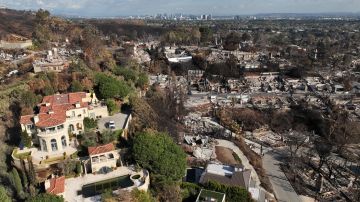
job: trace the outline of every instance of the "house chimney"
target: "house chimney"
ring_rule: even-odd
[[[48,112],[48,114],[54,114],[54,112],[51,108]]]
[[[45,190],[49,189],[50,187],[50,180],[46,180],[44,184],[45,186]]]
[[[33,118],[35,124],[39,122],[39,118],[38,115],[35,115]]]
[[[81,104],[80,106],[80,102],[76,102],[75,106],[76,108],[80,108]]]

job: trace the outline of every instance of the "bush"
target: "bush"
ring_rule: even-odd
[[[78,161],[76,163],[76,174],[79,175],[82,173],[82,168],[81,163],[82,162]]]
[[[226,195],[226,201],[229,202],[234,202],[232,201],[241,202],[252,202],[251,194],[245,189],[241,187],[233,186],[229,186],[218,183],[214,181],[210,181],[205,185],[206,189],[223,193],[227,194]]]
[[[145,73],[140,73],[138,79],[136,83],[136,86],[142,89],[146,89],[144,88],[148,85],[149,81],[148,75]]]
[[[137,77],[137,75],[136,71],[132,70],[133,69],[117,66],[114,70],[114,74],[119,76],[123,76],[126,81],[131,81],[135,82]]]
[[[64,199],[62,197],[46,193],[42,193],[42,194],[37,195],[34,197],[32,197],[26,200],[26,202],[64,202]]]
[[[108,131],[103,131],[103,133],[101,135],[101,141],[103,144],[107,144],[115,141],[119,139],[122,133],[122,130],[118,130],[114,131],[106,130]]]
[[[139,189],[134,189],[131,193],[133,201],[136,202],[155,202],[154,198],[150,195],[150,192],[146,192],[138,190]]]
[[[106,102],[107,108],[108,106],[108,110],[110,114],[111,115],[112,115],[117,112],[119,112],[120,108],[119,107],[115,101],[114,99],[107,99]]]
[[[3,202],[10,202],[12,201],[10,197],[9,197],[5,188],[3,187],[5,186],[0,185],[0,201]]]
[[[197,196],[201,189],[201,187],[199,185],[187,182],[182,182],[180,185],[180,187],[182,191],[182,193],[181,193],[183,201],[196,201]]]
[[[98,124],[97,122],[98,121],[87,117],[85,119],[84,117],[83,123],[86,131],[87,130],[88,130],[96,128]]]
[[[81,145],[85,147],[96,146],[96,144],[97,134],[94,132],[88,132],[84,134],[81,139]]]

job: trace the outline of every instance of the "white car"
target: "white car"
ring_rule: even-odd
[[[113,121],[109,121],[108,124],[108,128],[113,129],[115,129],[115,122]]]

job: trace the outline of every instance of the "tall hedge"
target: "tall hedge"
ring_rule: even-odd
[[[250,193],[244,188],[236,186],[230,186],[218,183],[219,182],[212,181],[210,181],[205,185],[206,189],[223,193],[227,194],[226,195],[226,201],[229,202],[234,202],[232,201],[241,202],[252,202],[254,201],[252,198]]]

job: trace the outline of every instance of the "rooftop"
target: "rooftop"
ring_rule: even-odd
[[[251,170],[239,168],[234,166],[230,166],[217,164],[208,164],[206,170],[201,177],[200,182],[201,183],[203,184],[208,182],[209,181],[215,181],[224,184],[232,186],[240,186],[246,188],[244,189],[248,189],[250,185],[251,171]]]
[[[84,92],[78,92],[80,93],[57,94],[49,96],[45,96],[42,101],[38,106],[40,107],[39,114],[27,115],[21,117],[20,122],[22,124],[30,124],[35,123],[36,126],[42,128],[46,127],[55,126],[64,123],[66,120],[66,111],[77,108],[85,108],[89,106],[89,102],[86,102],[87,94]],[[35,119],[39,119],[36,122]]]
[[[64,193],[65,189],[65,176],[60,176],[62,177],[52,178],[50,181],[50,187],[46,190],[47,192],[48,193],[57,195],[58,194]]]
[[[111,143],[108,144],[94,147],[88,147],[88,151],[89,155],[95,155],[104,153],[109,152],[115,150],[115,148],[113,144]]]

